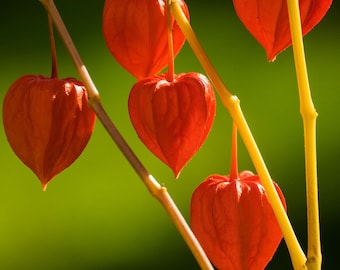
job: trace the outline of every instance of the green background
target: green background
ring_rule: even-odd
[[[98,121],[92,139],[79,159],[50,183],[46,192],[42,191],[36,176],[11,152],[1,124],[0,129],[0,269],[8,270],[21,269],[199,269],[189,250],[160,205],[148,192]],[[289,216],[302,246],[306,249],[306,220],[302,122],[299,112],[299,102],[291,47],[281,54],[274,63],[268,63],[263,49],[245,29],[236,16],[230,1],[192,1],[187,1],[191,15],[192,25],[216,68],[230,90],[240,98],[242,108],[273,178],[278,182],[286,197]],[[216,119],[209,137],[199,152],[183,170],[179,179],[174,181],[171,171],[151,154],[146,149],[138,139],[129,121],[127,103],[129,91],[135,79],[119,66],[106,49],[101,30],[101,16],[104,1],[56,0],[57,5],[73,39],[101,95],[102,103],[120,131],[148,169],[160,183],[165,185],[184,216],[188,220],[191,193],[197,185],[209,175],[214,173],[225,174],[229,173],[231,119],[219,100]],[[305,48],[313,98],[318,114],[318,162],[321,229],[324,269],[336,269],[338,259],[340,186],[338,172],[340,156],[339,128],[340,74],[339,2],[335,0],[333,6],[325,18],[305,39]],[[24,74],[50,74],[50,56],[46,14],[38,0],[2,0],[0,6],[0,104],[11,83]],[[187,43],[176,59],[176,70],[178,72],[203,71]],[[78,76],[59,38],[57,42],[60,77]],[[279,249],[267,269],[293,269],[283,240]],[[241,141],[239,148],[239,169],[254,169]]]

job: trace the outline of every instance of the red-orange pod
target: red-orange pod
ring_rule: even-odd
[[[215,115],[216,107],[216,102],[213,88],[208,79],[202,74],[192,72],[175,75],[173,81],[167,81],[167,74],[146,78],[135,83],[131,90],[128,103],[130,118],[133,125],[138,135],[142,141],[149,149],[154,154],[173,170],[175,177],[177,177],[182,169],[198,150],[206,139],[211,129]]]
[[[168,65],[168,46],[166,4],[166,0],[106,0],[103,13],[103,32],[106,43],[111,53],[120,65],[138,79],[155,75]],[[172,31],[174,55],[178,53],[185,42],[185,38],[176,22],[172,18]],[[178,0],[185,14],[189,18],[188,8],[183,0]]]
[[[288,13],[287,4],[287,0],[277,0],[273,1],[263,0],[233,0],[234,7],[237,15],[247,29],[264,48],[266,52],[269,61],[274,61],[278,54],[291,45],[291,37]],[[323,18],[332,4],[332,0],[299,0],[299,4],[302,32],[303,35],[308,34]]]
[[[88,100],[86,90],[82,83],[73,78],[62,79],[50,78],[38,75],[25,75],[14,82],[9,89],[4,99],[3,106],[3,123],[9,144],[18,157],[37,175],[41,182],[44,190],[48,182],[56,175],[73,163],[81,153],[87,144],[93,131],[96,117],[94,113],[87,105]]]
[[[193,231],[212,263],[220,270],[263,270],[266,266],[273,256],[282,238],[282,233],[259,177],[248,171],[242,171],[237,179],[233,179],[229,176],[211,175],[196,188],[192,196],[190,213],[191,225]],[[276,189],[285,208],[286,206],[284,196],[276,183],[273,183]]]

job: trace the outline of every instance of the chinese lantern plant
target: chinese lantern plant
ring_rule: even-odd
[[[147,188],[151,195],[155,197],[160,202],[187,244],[202,269],[213,269],[209,261],[201,247],[192,233],[189,226],[172,200],[165,187],[159,184],[156,180],[147,170],[126,142],[106,112],[100,101],[99,94],[76,48],[73,43],[71,38],[55,5],[53,0],[40,0],[52,18],[55,25],[59,32],[61,38],[68,50],[68,51],[79,74],[86,86],[90,97],[89,104],[113,140],[129,162]]]
[[[171,168],[177,178],[181,170],[198,150],[208,135],[213,123],[216,108],[214,91],[209,81],[203,74],[193,73],[174,74],[174,58],[184,44],[185,38],[174,19],[170,14],[167,1],[156,1],[152,0],[140,1],[126,0],[128,1],[106,0],[103,13],[103,32],[107,46],[118,63],[139,80],[133,86],[130,92],[128,104],[130,119],[140,139],[151,152]],[[189,14],[185,1],[177,1],[188,20]],[[168,65],[168,73],[156,76],[159,71]]]
[[[129,96],[129,110],[130,118],[139,137],[146,146],[159,158],[172,169],[176,178],[178,177],[180,172],[185,165],[198,150],[208,136],[214,120],[216,105],[215,100],[214,91],[207,78],[201,74],[195,73],[184,73],[174,76],[173,80],[169,81],[165,75],[150,77],[137,82],[133,87]]]
[[[178,24],[184,33],[195,54],[215,87],[224,105],[228,110],[238,129],[270,200],[284,236],[294,269],[321,269],[321,252],[317,179],[316,164],[316,120],[317,114],[312,101],[303,46],[303,35],[309,32],[322,18],[326,13],[332,2],[331,0],[309,0],[303,1],[293,0],[268,2],[256,0],[238,1],[234,0],[234,5],[240,19],[247,28],[264,47],[269,60],[275,59],[276,55],[291,44],[293,44],[294,60],[297,77],[300,102],[300,110],[304,126],[306,177],[308,240],[307,257],[300,245],[288,218],[282,207],[268,170],[249,128],[240,106],[238,98],[229,91],[210,62],[189,23],[174,0],[171,4],[171,10]]]
[[[168,60],[168,69],[167,73],[156,76],[150,76],[140,80],[133,85],[129,95],[128,105],[130,118],[133,125],[139,137],[149,150],[167,165],[171,168],[176,178],[178,177],[182,169],[189,161],[199,149],[207,137],[212,127],[215,115],[216,107],[216,102],[213,88],[208,79],[202,74],[193,72],[178,74],[174,74],[174,50],[178,37],[174,35],[174,26],[173,19],[169,11],[166,6],[164,11],[167,16],[162,17],[161,26],[163,20],[167,27],[167,31],[163,33],[163,40],[167,40],[167,54],[162,56]],[[130,53],[134,53],[134,49],[130,48]],[[184,3],[180,2],[182,7]]]
[[[255,0],[233,0],[233,4],[237,15],[246,28],[263,47],[265,49],[268,61],[274,61],[277,55],[292,44],[289,19],[288,13],[287,0],[280,0],[272,1],[269,6],[267,1]],[[329,8],[333,0],[305,0],[303,1],[299,1],[302,34],[305,35],[311,31],[321,20],[325,15]]]
[[[167,1],[163,0],[158,1],[152,0],[145,0],[141,1],[131,0],[106,0],[103,13],[103,33],[107,46],[114,57],[126,70],[138,79],[154,75],[161,71],[168,64],[168,41],[166,33],[168,28],[167,15]],[[185,37],[172,17],[170,23],[173,37],[173,47],[175,56],[179,52],[185,41]],[[188,19],[189,15],[188,9],[184,1],[180,0],[178,2]]]
[[[50,22],[50,29],[52,57],[52,76],[48,77],[40,75],[25,75],[16,80],[10,87],[4,99],[3,106],[3,124],[8,141],[11,147],[20,160],[30,168],[38,177],[42,185],[43,190],[45,190],[49,181],[56,175],[72,164],[79,156],[87,144],[91,136],[94,126],[96,117],[94,113],[87,105],[88,99],[86,90],[83,84],[74,78],[59,79],[58,77],[52,26]]]
[[[237,163],[237,130],[234,125],[232,137],[232,154],[230,175],[226,176],[218,175],[212,175],[207,178],[195,189],[191,199],[190,217],[192,229],[209,258],[218,269],[225,270],[229,269],[238,270],[263,270],[266,266],[273,256],[282,238],[282,233],[265,191],[258,176],[249,171],[243,171],[238,174]],[[286,207],[285,200],[281,191],[277,184],[273,183],[276,189],[285,208]]]
[[[221,98],[222,102],[229,111],[240,133],[250,155],[259,174],[259,177],[253,175],[248,172],[238,174],[234,172],[231,172],[229,178],[222,176],[216,176],[217,180],[223,179],[230,187],[229,182],[240,184],[244,183],[252,187],[249,189],[257,189],[259,192],[259,197],[264,199],[268,197],[271,201],[275,214],[280,224],[283,233],[291,256],[294,269],[321,269],[321,256],[318,255],[320,245],[314,242],[315,245],[308,245],[308,257],[306,258],[300,246],[290,225],[289,220],[285,213],[283,197],[281,196],[273,196],[281,193],[277,187],[272,181],[253,138],[240,108],[238,99],[229,92],[219,77],[206,56],[190,26],[187,15],[183,9],[182,1],[166,1],[171,6],[171,10],[179,26],[188,40],[198,58],[214,85]],[[156,197],[161,202],[172,218],[175,224],[186,240],[188,239],[188,230],[181,228],[185,227],[185,223],[182,218],[178,218],[178,213],[173,203],[168,201],[169,197],[166,194],[166,190],[155,182],[155,179],[151,177],[151,176],[131,152],[128,146],[124,144],[119,136],[115,137],[115,130],[111,134],[113,139],[121,146],[121,142],[123,145],[121,148],[127,158],[138,173],[144,182],[148,187],[152,195]],[[247,243],[245,241],[241,242],[243,246],[243,252],[240,253],[240,244],[234,245],[234,249],[239,256],[235,256],[237,263],[236,267],[246,267],[247,270],[250,267],[265,267],[275,250],[282,236],[276,231],[273,238],[275,243],[266,247],[260,257],[256,259],[256,263],[250,264],[252,256],[251,253],[252,249],[247,247]],[[131,63],[129,68],[127,64],[125,67],[131,74],[138,78],[145,78],[145,76],[155,75],[161,67],[161,65],[156,69],[150,72],[148,59],[144,59],[138,54],[131,54],[124,52],[134,46],[136,44],[130,43],[129,46],[122,46],[123,50],[117,54],[123,55],[123,60],[118,60],[123,66],[126,59]],[[293,44],[294,50],[300,51],[300,57],[303,50],[299,43],[295,43],[296,39],[303,39],[296,32],[295,30],[300,28],[300,22],[298,6],[299,1],[295,0],[288,0],[288,11],[291,22],[289,23],[292,30]],[[233,1],[241,5],[241,10],[246,13],[248,12],[252,13],[260,11],[260,16],[255,16],[256,19],[263,19],[262,15],[269,11],[272,12],[270,8],[271,6],[262,1],[255,0],[251,1]],[[274,59],[277,53],[291,44],[281,41],[280,46],[272,46],[273,40],[269,38],[265,41],[269,44],[265,44],[267,55],[270,60]],[[276,33],[288,29],[284,27],[276,29],[272,24],[278,22],[277,26],[281,26],[284,24],[283,17],[279,14],[276,20],[267,20],[263,26],[275,29],[275,30],[271,32],[275,37],[279,37],[282,33]],[[325,1],[307,0],[303,2],[308,4],[303,6],[305,11],[314,10],[314,12],[318,12],[321,10],[326,13],[326,9],[319,8],[315,8],[317,3],[321,3],[330,4],[329,0]],[[84,71],[77,55],[70,53],[80,73],[87,82],[87,85],[92,85],[91,79],[87,77],[87,74],[84,75]],[[40,0],[51,13],[56,13],[51,0]],[[205,262],[203,253],[202,253],[196,257],[200,263],[200,265],[205,265],[204,269],[210,269],[209,264]],[[306,138],[313,136],[314,134],[313,127],[308,129],[308,123],[313,122],[307,119],[306,123],[307,127],[305,130]],[[218,267],[222,268],[227,267],[220,258],[214,259],[212,254],[211,258]],[[254,230],[247,228],[247,224],[243,224],[253,241],[258,247],[258,243],[253,234]],[[302,95],[302,112],[308,111],[304,105],[308,103],[308,95]],[[309,26],[310,27],[314,26],[323,15],[314,17],[309,14],[306,18],[314,18]],[[131,7],[132,1],[111,1],[107,0],[106,3],[113,2],[124,5],[124,3]],[[301,61],[296,61],[298,80],[299,82],[302,76],[298,67],[304,59]],[[123,14],[128,15],[135,14],[138,18],[139,14],[127,12],[123,9],[120,9],[119,15]],[[308,141],[312,143],[306,144],[306,157],[308,154],[308,149],[312,148],[315,146],[312,141]],[[124,26],[124,20],[131,16],[117,16],[117,18],[121,18],[119,22]],[[190,247],[196,246],[194,239],[190,239],[194,241],[186,241]],[[137,63],[142,63],[142,71],[138,70],[140,65],[133,61],[131,62],[134,58],[138,59]],[[131,27],[130,30],[132,34],[136,34],[135,27]],[[222,238],[226,236],[225,232],[217,232]],[[311,233],[318,237],[317,231],[312,229]],[[308,179],[309,183],[308,188],[313,187],[315,183],[311,183]],[[309,89],[303,89],[300,94],[306,94],[306,90],[309,91]],[[314,170],[309,170],[310,166],[307,162],[306,169],[309,172]],[[315,223],[308,220],[311,229]],[[152,60],[156,60],[158,58],[151,55],[149,55]],[[313,190],[313,196],[317,204],[316,194]],[[240,257],[245,258],[246,262],[240,262]],[[249,25],[255,23],[252,21],[244,23]],[[249,227],[251,228],[255,222],[250,222]],[[55,21],[59,20],[58,16],[54,16]],[[65,42],[66,46],[70,46],[70,42]],[[165,4],[165,1],[158,1],[158,3]],[[269,220],[274,222],[271,214]],[[154,26],[155,28],[159,22],[157,20]],[[250,215],[250,212],[245,211],[246,215]],[[283,4],[283,1],[277,1],[277,3]],[[304,88],[299,83],[299,89]],[[314,158],[313,153],[311,153],[312,157],[310,160]],[[139,5],[141,1],[137,1],[138,4],[135,7]],[[307,200],[310,204],[311,200],[307,198]],[[115,42],[109,41],[111,45]],[[121,33],[119,30],[114,33]],[[239,179],[245,180],[242,183]],[[199,208],[199,201],[196,207]],[[150,51],[150,46],[146,48]],[[317,210],[317,205],[313,208]],[[209,223],[209,218],[205,220]],[[223,257],[224,254],[217,255]],[[184,226],[178,226],[179,223]],[[246,14],[246,18],[250,17]],[[135,41],[139,41],[138,37]],[[72,48],[68,51],[72,52]],[[299,59],[298,55],[295,59]],[[304,81],[308,83],[308,79]],[[105,125],[106,121],[102,121]],[[264,204],[268,205],[268,201]],[[278,228],[275,224],[274,228]],[[182,232],[186,230],[186,234]],[[195,256],[198,254],[193,252]],[[159,43],[164,45],[164,42]],[[278,6],[273,5],[274,8]],[[278,207],[279,204],[282,208]],[[204,235],[205,231],[201,234]],[[144,29],[148,29],[146,26]],[[124,33],[124,27],[122,30]],[[311,108],[307,106],[307,109]],[[106,128],[110,131],[110,128]],[[239,207],[244,208],[244,206]]]

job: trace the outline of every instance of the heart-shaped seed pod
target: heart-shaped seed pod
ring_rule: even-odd
[[[279,53],[291,45],[291,38],[288,13],[286,0],[266,1],[268,0],[233,0],[234,7],[238,16],[247,29],[264,48],[265,48],[268,60],[273,61]],[[318,24],[325,15],[329,8],[333,0],[303,0],[299,1],[302,30],[303,36],[313,29],[312,28]]]
[[[185,165],[198,150],[208,136],[213,123],[216,107],[216,102],[213,88],[207,78],[201,74],[197,73],[182,73],[184,74],[174,75],[173,81],[169,82],[165,74],[144,79],[136,83],[131,90],[128,103],[130,118],[135,129],[139,137],[142,141],[149,149],[154,154],[172,169],[177,179],[180,172]]]
[[[82,83],[73,78],[61,79],[44,77],[39,75],[25,75],[14,82],[9,89],[4,99],[3,106],[3,122],[8,141],[16,155],[37,175],[41,182],[43,189],[45,190],[48,182],[56,175],[73,163],[81,153],[87,144],[93,131],[96,117],[94,113],[87,105],[88,100],[86,90]]]
[[[196,188],[192,196],[191,203],[191,225],[193,231],[209,258],[216,267],[221,270],[263,270],[274,254],[282,238],[282,233],[259,177],[248,171],[242,171],[237,179],[233,179],[229,176],[211,175]],[[286,207],[284,197],[278,185],[274,183],[276,189],[285,208]]]
[[[168,65],[168,52],[167,21],[166,15],[167,5],[165,0],[145,0],[141,1],[131,0],[106,0],[103,13],[103,32],[106,43],[111,53],[118,63],[134,76],[139,79],[155,75]],[[173,18],[171,21],[174,55],[178,53],[185,42],[185,38],[176,22]],[[188,8],[183,0],[178,0],[185,14],[189,18]]]

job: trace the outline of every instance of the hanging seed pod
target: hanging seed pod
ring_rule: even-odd
[[[56,175],[73,163],[81,153],[87,144],[94,128],[95,120],[95,114],[87,105],[87,95],[86,90],[82,83],[72,78],[62,79],[50,78],[37,75],[25,75],[14,82],[9,89],[4,99],[3,106],[3,122],[8,141],[14,152],[37,176],[40,180],[43,188],[45,190],[48,182]]]
[[[163,69],[168,63],[168,42],[167,37],[166,0],[161,0],[157,1],[153,0],[145,0],[141,1],[131,0],[106,0],[103,13],[103,32],[106,43],[112,55],[120,64],[123,67],[134,76],[139,79],[155,75]],[[174,19],[171,20],[172,27],[174,55],[178,54],[186,39]],[[189,18],[188,8],[183,0],[178,0],[185,14]]]
[[[206,77],[201,74],[195,73],[182,73],[184,74],[174,75],[174,81],[168,82],[166,74],[161,75],[148,78],[139,81],[133,86],[129,96],[128,106],[131,121],[139,137],[142,141],[149,149],[154,154],[172,169],[176,178],[184,166],[198,150],[208,136],[213,123],[216,108],[215,97],[213,88]]]
[[[248,171],[240,172],[238,179],[233,179],[229,176],[211,175],[196,188],[192,196],[191,203],[191,225],[193,231],[212,263],[220,270],[263,270],[271,259],[275,252],[282,238],[282,233],[259,177]],[[274,183],[276,189],[285,208],[286,207],[284,197],[278,185]]]
[[[247,29],[264,48],[266,51],[267,57],[269,61],[273,61],[279,53],[291,45],[291,38],[288,13],[286,0],[269,1],[251,0],[233,0],[234,7],[239,18]],[[332,0],[305,0],[303,1],[299,1],[302,30],[303,35],[305,35],[317,25],[325,15],[331,5]]]

